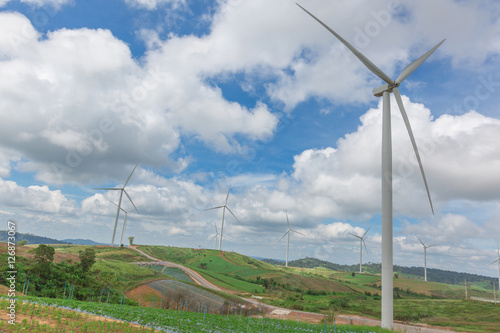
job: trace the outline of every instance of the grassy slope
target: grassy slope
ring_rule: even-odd
[[[97,258],[106,259],[117,260],[127,262],[134,262],[149,261],[148,259],[134,250],[126,247],[124,248],[113,248],[105,246],[97,246],[75,245],[53,245],[57,253],[68,253],[76,255],[76,256],[87,248],[91,248],[95,250]]]
[[[319,279],[298,274],[291,268],[280,268],[234,252],[224,252],[224,257],[221,256],[220,251],[212,250],[202,250],[183,248],[148,246],[141,246],[140,249],[149,254],[159,259],[180,263],[185,265],[197,271],[213,283],[227,289],[243,291],[247,293],[262,293],[264,290],[261,284],[257,283],[257,279],[271,279],[284,286],[288,289],[294,289],[322,291],[333,292],[333,291],[352,292],[350,288],[344,286],[335,281],[328,279]],[[200,269],[205,265],[206,269]]]

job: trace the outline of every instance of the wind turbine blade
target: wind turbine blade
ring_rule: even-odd
[[[396,84],[398,84],[405,80],[408,76],[412,73],[441,45],[445,40],[444,38],[441,42],[440,42],[430,50],[419,58],[410,64],[403,70],[399,76],[395,81]]]
[[[296,3],[298,6],[323,26],[338,39],[366,66],[369,70],[390,85],[391,85],[395,82],[390,77],[381,70],[360,52],[353,46],[344,39],[324,23],[300,5]]]
[[[129,181],[136,168],[138,165],[137,163],[134,168],[126,180],[123,186],[124,189],[125,187]]]
[[[288,230],[280,239],[278,242],[279,242],[288,234],[290,230]]]
[[[302,233],[292,229],[289,229],[289,230],[299,234],[303,236],[307,236]]]
[[[424,248],[427,247],[425,245],[418,236],[416,236],[419,241],[420,241]]]
[[[495,260],[488,265],[491,265],[495,263],[500,261],[500,258],[499,258]]]
[[[228,199],[230,194],[231,186],[230,184],[229,188],[226,198],[225,204],[227,205]]]
[[[396,86],[393,89],[394,94],[402,116],[408,132],[415,154],[419,165],[422,176],[424,182],[430,205],[433,214],[434,216],[434,211],[431,197],[423,167],[421,160],[415,140],[411,127],[410,123],[403,104],[399,90]]]
[[[136,210],[136,208],[133,208],[127,211],[125,211],[126,213],[130,212],[134,210]],[[143,206],[143,204],[142,204],[140,205],[136,206],[139,207]],[[138,212],[137,210],[138,214],[141,214]]]
[[[137,208],[133,202],[131,198],[125,189],[124,191],[123,189],[124,194],[125,193],[129,200],[132,204],[134,207],[134,208],[137,212],[138,214],[139,212]]]
[[[427,246],[427,248],[429,248],[437,245],[439,244],[434,244]]]
[[[126,213],[128,213],[126,210],[121,207],[120,208],[117,204],[110,200],[107,200],[110,202],[120,209],[122,211]]]
[[[223,208],[226,206],[216,206],[218,207],[214,207],[206,209],[205,208],[205,212],[207,210],[212,210],[216,209]]]
[[[366,245],[364,241],[364,239],[362,239],[362,242],[365,248],[366,253],[368,256],[368,251]]]
[[[361,239],[363,238],[355,234],[349,232],[348,234],[349,234],[360,239]]]
[[[287,221],[288,227],[288,229],[290,229],[290,225],[287,213],[286,214]]]
[[[241,223],[239,220],[230,209],[230,208],[226,206],[226,207],[228,210],[239,223]]]
[[[103,190],[121,190],[121,188],[94,188],[92,189]]]
[[[366,233],[364,233],[362,238],[364,238],[369,230],[370,230],[371,226],[370,224],[370,227],[364,232]]]

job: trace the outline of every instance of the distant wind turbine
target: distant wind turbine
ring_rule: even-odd
[[[388,329],[392,329],[393,325],[393,222],[392,191],[392,154],[391,129],[390,93],[394,92],[395,97],[410,138],[420,169],[427,193],[432,212],[434,213],[432,202],[424,171],[420,157],[410,124],[402,101],[398,86],[430,56],[444,41],[443,40],[422,56],[407,66],[401,73],[395,81],[381,70],[353,46],[324,23],[298,4],[296,4],[331,33],[339,40],[373,73],[387,83],[373,90],[374,95],[378,97],[383,97],[382,142],[382,216],[382,302],[381,310],[382,314],[382,327]]]
[[[424,248],[424,280],[427,281],[427,277],[426,260],[426,254],[427,248],[429,248],[438,244],[434,244],[432,245],[426,246],[418,236],[416,236],[421,243]]]
[[[214,207],[206,209],[207,210],[212,210],[222,208],[223,210],[222,218],[222,222],[221,227],[220,234],[219,251],[221,251],[222,241],[223,235],[223,231],[225,215],[225,210],[227,209],[233,216],[238,222],[240,222],[238,219],[227,205],[229,196],[230,194],[231,186],[230,186],[228,191],[224,205]]]
[[[123,243],[123,239],[124,231],[126,227],[128,213],[134,210],[136,210],[138,214],[140,214],[136,207],[133,208],[129,210],[126,210],[121,207],[120,206],[120,210],[124,212],[125,215],[122,230],[120,241],[120,247]],[[112,202],[114,205],[118,207],[118,206],[116,203]],[[143,205],[141,205],[136,206],[139,207]]]
[[[360,239],[360,270],[359,272],[361,275],[362,271],[362,249],[364,244],[365,248],[365,249],[368,254],[368,252],[365,242],[364,243],[364,238],[371,227],[371,225],[365,232],[362,237],[355,234],[349,232],[349,234],[355,237]]]
[[[282,240],[284,237],[288,235],[287,240],[287,244],[286,259],[286,263],[285,267],[288,267],[289,249],[290,240],[290,236],[291,232],[294,232],[299,234],[303,236],[305,236],[305,235],[295,230],[291,229],[287,213],[286,214],[286,215],[288,227],[287,231],[278,242]]]
[[[134,207],[136,209],[137,209],[131,198],[125,189],[125,188],[128,183],[138,164],[136,164],[134,168],[126,180],[123,186],[124,187],[108,188],[95,188],[93,189],[104,190],[118,190],[120,191],[120,195],[117,207],[117,212],[114,227],[112,239],[111,244],[111,246],[114,246],[114,241],[116,233],[117,225],[120,212],[121,205],[123,194],[124,192]]]
[[[499,291],[500,289],[500,248],[498,242],[497,244],[497,259],[493,261],[490,265],[494,264],[496,262],[498,267],[499,281]]]
[[[214,221],[215,233],[215,234],[211,239],[211,240],[215,239],[215,243],[214,248],[216,251],[217,247],[217,239],[219,235],[218,230]]]

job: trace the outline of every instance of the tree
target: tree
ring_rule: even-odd
[[[18,245],[22,245],[20,246],[25,245],[27,244],[27,240],[20,240],[22,241],[18,241],[17,244]]]
[[[352,277],[355,277],[356,273],[354,272],[352,272]]]
[[[95,262],[95,259],[96,255],[94,249],[88,248],[87,247],[84,251],[79,254],[80,262],[80,266],[82,269],[83,274],[85,277],[86,272],[90,269]]]
[[[129,239],[130,245],[133,245],[133,242],[134,238],[135,237],[131,236],[127,239]]]
[[[38,271],[38,275],[46,276],[47,278],[50,273],[52,263],[54,259],[55,249],[52,247],[47,245],[41,244],[36,248],[30,251],[30,253],[34,253],[35,266]]]

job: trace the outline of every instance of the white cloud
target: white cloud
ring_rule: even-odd
[[[76,0],[20,0],[21,3],[25,3],[33,6],[38,8],[44,6],[51,9],[56,10],[60,9],[63,5],[70,4],[71,4]],[[0,7],[4,6],[12,0],[0,0]]]
[[[46,186],[36,186],[22,187],[11,181],[0,179],[0,197],[3,203],[4,207],[8,207],[12,209],[19,209],[19,208],[33,212],[52,214],[56,215],[60,214],[65,215],[72,215],[77,212],[78,206],[75,200],[69,199],[59,190],[51,190]]]
[[[157,8],[159,5],[164,4],[171,4],[175,7],[185,4],[185,0],[125,0],[126,3],[132,6],[137,7],[144,8],[149,10],[153,10]]]
[[[497,189],[500,182],[500,175],[497,171],[500,166],[500,148],[494,143],[500,141],[500,120],[484,116],[472,111],[460,116],[444,115],[433,121],[430,111],[421,104],[411,102],[407,97],[403,96],[405,107],[409,116],[423,162],[429,185],[435,204],[452,200],[466,199],[479,201],[484,199],[493,200],[500,199]],[[330,213],[337,217],[358,213],[373,214],[379,211],[380,199],[381,102],[377,109],[370,110],[360,118],[361,124],[356,131],[347,135],[339,140],[336,149],[332,148],[306,150],[295,158],[293,177],[301,183],[301,189],[311,196],[331,199]],[[410,141],[397,107],[392,106],[393,161],[395,213],[410,216],[425,216],[430,212],[426,198],[425,189]]]
[[[6,59],[0,65],[5,79],[0,87],[5,109],[18,111],[6,113],[1,134],[3,145],[17,150],[26,161],[17,166],[24,171],[35,171],[38,179],[49,183],[86,182],[92,178],[115,175],[111,168],[129,168],[123,162],[143,161],[147,164],[159,166],[166,165],[173,170],[182,170],[190,159],[183,157],[174,162],[168,156],[179,147],[181,136],[193,136],[217,151],[236,152],[240,145],[233,137],[238,134],[252,140],[266,140],[272,136],[278,120],[263,103],[259,103],[249,110],[237,103],[226,101],[218,88],[206,85],[200,75],[200,68],[189,69],[183,64],[188,59],[176,56],[180,52],[187,56],[201,57],[186,43],[186,50],[172,48],[164,51],[161,61],[152,54],[141,67],[133,60],[128,45],[115,38],[108,30],[96,29],[58,30],[51,32],[42,41],[24,16],[13,13],[2,13],[4,25],[0,24],[1,35],[0,44],[5,45]],[[107,176],[97,169],[106,155]],[[21,37],[14,45],[10,35]],[[170,57],[178,58],[173,62],[169,61]],[[181,37],[178,42],[185,43]]]
[[[457,244],[463,242],[468,239],[479,239],[490,235],[485,234],[486,230],[466,217],[461,215],[449,213],[429,221],[425,221],[420,223],[409,224],[404,228],[404,232],[410,235],[418,235],[427,245],[434,244],[440,244],[444,245]],[[425,241],[427,237],[429,240]]]

